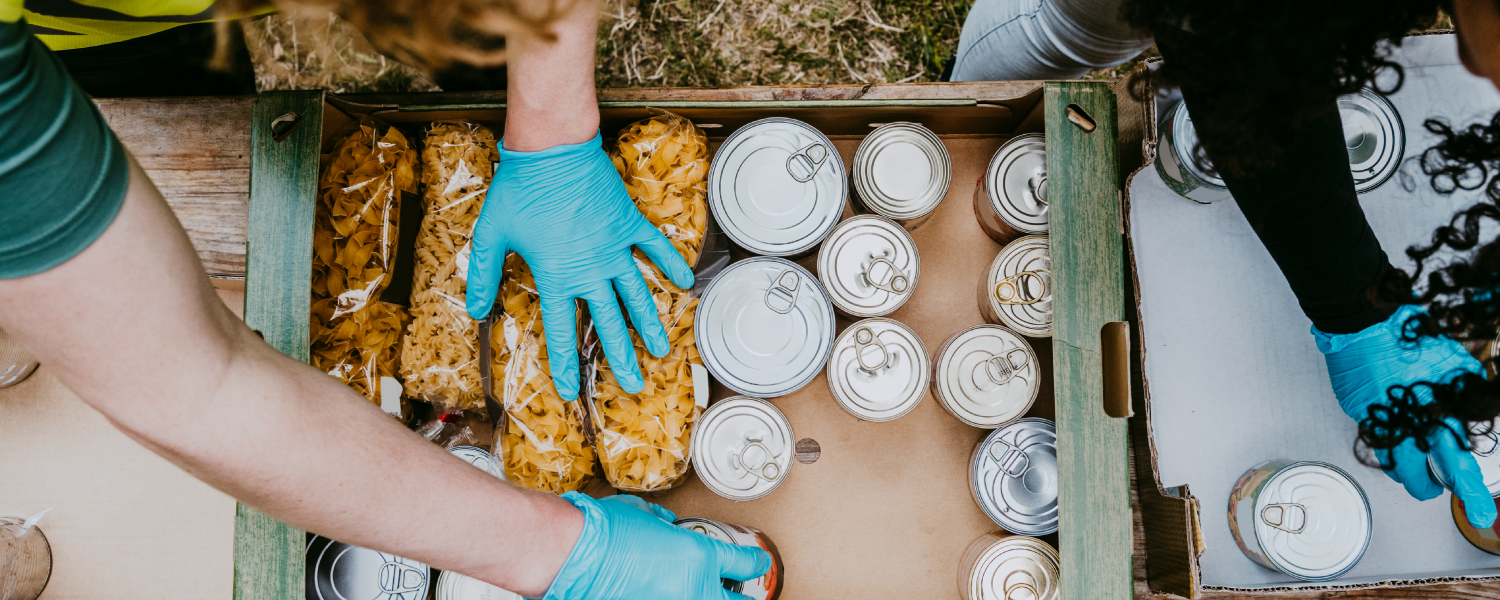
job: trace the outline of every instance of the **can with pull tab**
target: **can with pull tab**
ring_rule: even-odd
[[[871,213],[888,218],[908,230],[913,230],[927,221],[945,196],[951,182],[951,159],[942,141],[932,132],[918,123],[894,122],[880,126],[865,137],[856,151],[850,170],[852,181],[851,205],[856,213]]]
[[[756,257],[735,263],[716,275],[704,291],[694,315],[694,329],[702,362],[716,380],[738,393],[757,398],[773,398],[792,393],[813,380],[822,370],[833,344],[835,329],[834,309],[826,293],[816,278],[796,264],[780,258]]]
[[[1052,299],[1049,240],[1047,236],[1028,236],[1017,239],[1006,245],[990,264],[980,282],[979,295],[980,311],[986,322],[1006,326],[1026,336],[1037,338],[1047,338],[1052,336]]]
[[[427,597],[431,572],[426,564],[386,553],[355,546],[313,534],[306,547],[306,599],[311,600],[421,600]]]
[[[961,560],[959,571],[959,591],[961,600],[1058,600],[1060,592],[1060,558],[1056,550],[1043,541],[1029,536],[1000,533],[988,533],[981,536],[969,545]]]
[[[1005,244],[1019,237],[1046,234],[1049,228],[1045,139],[1042,134],[1023,134],[1010,139],[996,151],[978,185],[974,197],[974,208],[978,222],[987,235],[999,243]]]
[[[1034,403],[1039,392],[1041,372],[1037,356],[1028,342],[1014,331],[996,325],[975,325],[956,334],[940,347],[933,360],[932,390],[934,395],[948,412],[965,423],[978,428],[994,429],[1023,416]]]
[[[1023,418],[996,430],[977,444],[970,457],[969,477],[971,494],[981,508],[995,523],[1011,533],[1036,536],[1057,532],[1059,522],[1058,503],[1057,439],[1054,422],[1038,418]]]
[[[795,452],[795,440],[789,420],[774,405],[759,399],[737,396],[718,401],[703,413],[696,425],[690,452],[693,465],[705,487],[724,498],[737,501],[746,501],[761,498],[777,488],[788,475]]]
[[[848,413],[862,420],[873,422],[891,421],[905,415],[915,408],[927,394],[931,372],[928,351],[918,335],[907,326],[897,321],[883,318],[870,318],[855,323],[838,337],[828,364],[827,379],[834,398]]]
[[[766,551],[771,557],[772,563],[766,574],[758,578],[743,582],[726,579],[722,580],[724,587],[730,591],[744,595],[753,600],[776,600],[780,595],[784,579],[784,565],[776,546],[765,533],[755,528],[731,524],[700,518],[683,518],[673,522],[676,526],[705,535],[719,541],[742,546],[758,547]]]
[[[885,316],[904,305],[914,293],[920,274],[920,258],[915,242],[905,230],[890,220],[875,215],[861,215],[845,220],[837,226],[820,248],[817,259],[818,275],[836,309],[855,318]]]
[[[1239,478],[1229,496],[1228,517],[1231,533],[1244,554],[1258,564],[1300,580],[1318,582],[1337,579],[1358,564],[1368,547],[1373,529],[1370,507],[1363,489],[1344,471],[1327,463],[1278,459],[1262,463],[1252,468]]]
[[[715,153],[708,172],[707,197],[712,214],[723,232],[736,244],[752,254],[785,257],[808,256],[837,224],[846,203],[848,181],[842,161],[831,141],[811,125],[794,119],[774,117],[749,123],[729,136]]]

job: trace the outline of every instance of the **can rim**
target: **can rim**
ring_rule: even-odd
[[[1002,199],[1003,182],[997,181],[1001,165],[1010,162],[1002,159],[1007,158],[1019,147],[1033,140],[1040,142],[1045,153],[1046,136],[1042,133],[1026,133],[1011,137],[998,148],[987,165],[983,178],[985,191],[991,211],[1006,225],[1025,235],[1046,235],[1050,230],[1050,210],[1047,222],[1037,226],[1016,222],[1010,217],[1010,213]]]
[[[986,299],[992,312],[1002,321],[1003,326],[1012,329],[1023,336],[1043,339],[1052,337],[1054,331],[1053,322],[1050,318],[1044,327],[1018,326],[1017,320],[1006,306],[998,303],[993,290],[1005,261],[1015,248],[1019,248],[1026,244],[1035,243],[1039,240],[1050,265],[1050,237],[1045,234],[1035,234],[1017,238],[1006,244],[991,262],[986,271]],[[1048,296],[1052,296],[1049,289]],[[1052,315],[1050,309],[1047,314]]]
[[[1398,169],[1405,151],[1406,138],[1403,121],[1399,112],[1388,99],[1367,86],[1355,93],[1341,96],[1339,102],[1347,98],[1352,102],[1361,99],[1373,103],[1375,107],[1391,118],[1395,139],[1391,140],[1393,148],[1392,159],[1379,171],[1377,176],[1363,182],[1356,181],[1356,194],[1361,194],[1376,189],[1392,178]]]
[[[766,400],[743,395],[718,400],[702,413],[694,426],[701,431],[717,415],[729,409],[730,405],[749,406],[760,408],[767,408],[769,412],[785,430],[789,446],[786,454],[787,464],[768,488],[755,494],[739,495],[723,490],[709,473],[713,473],[698,462],[706,455],[712,454],[705,448],[698,448],[702,436],[694,436],[691,440],[693,465],[705,487],[720,497],[735,501],[747,501],[759,499],[771,493],[784,483],[791,470],[792,456],[796,441],[790,420],[773,404]]]
[[[866,215],[853,216],[838,223],[819,247],[815,263],[818,269],[818,280],[835,308],[849,315],[862,318],[882,317],[890,314],[905,305],[913,296],[921,275],[920,259],[920,251],[910,233],[889,218],[882,215]],[[886,225],[901,239],[913,257],[913,267],[909,285],[906,292],[897,296],[898,300],[894,305],[885,310],[865,311],[851,308],[844,302],[842,297],[831,290],[838,289],[823,278],[831,276],[832,267],[828,241],[833,240],[848,227],[854,227],[860,224],[855,222],[871,222]]]
[[[1193,156],[1193,148],[1196,147],[1198,138],[1195,127],[1192,122],[1184,101],[1179,101],[1172,110],[1174,114],[1170,120],[1171,127],[1167,134],[1168,142],[1180,167],[1199,179],[1205,186],[1217,190],[1227,190],[1227,186],[1221,176],[1209,174],[1200,167]],[[1184,131],[1192,132],[1189,137],[1192,143],[1186,144],[1181,143]]]
[[[978,459],[983,448],[988,447],[991,441],[1012,427],[1022,424],[1037,424],[1052,432],[1053,440],[1052,448],[1055,456],[1057,449],[1057,435],[1055,422],[1046,418],[1024,416],[993,430],[980,440],[970,457],[969,474],[970,490],[980,508],[995,524],[1016,535],[1029,536],[1047,535],[1058,531],[1060,526],[1060,505],[1054,500],[1057,510],[1057,518],[1037,529],[1018,527],[1016,522],[1002,523],[1002,519],[991,513],[989,506],[981,500],[979,490],[975,484],[979,479],[978,471],[981,463]]]
[[[881,317],[870,317],[854,323],[838,336],[834,343],[826,369],[831,394],[839,405],[848,413],[861,420],[875,423],[892,421],[907,415],[915,409],[929,393],[931,375],[930,356],[924,342],[911,328],[897,320]],[[900,411],[889,416],[873,417],[856,410],[833,383],[835,379],[833,356],[844,340],[852,335],[860,325],[872,322],[891,325],[896,329],[904,331],[916,347],[918,353],[913,359],[919,357],[925,364],[916,369],[918,377],[925,380],[914,387],[914,399],[903,400]]]
[[[991,600],[995,596],[983,594],[983,586],[976,580],[986,572],[986,558],[993,558],[995,554],[1016,550],[1036,552],[1035,563],[1045,572],[1051,575],[1051,582],[1056,586],[1060,579],[1060,554],[1049,543],[1032,536],[1015,533],[992,541],[981,549],[977,554],[966,578],[970,600]],[[1040,596],[1039,600],[1055,600],[1058,596],[1059,590],[1055,587],[1048,587],[1052,594],[1045,594],[1045,590],[1038,590]],[[1007,548],[1003,546],[1014,546],[1017,548]],[[1004,600],[1002,597],[994,600]]]
[[[1364,507],[1365,524],[1362,544],[1350,563],[1336,572],[1321,576],[1305,576],[1292,571],[1279,553],[1264,551],[1266,558],[1274,564],[1280,572],[1291,577],[1307,582],[1320,582],[1333,580],[1343,576],[1359,564],[1367,551],[1373,535],[1373,519],[1367,494],[1354,478],[1337,466],[1326,462],[1304,460],[1290,462],[1280,467],[1266,479],[1264,485],[1268,485],[1292,469],[1300,467],[1311,466],[1326,468],[1347,480],[1355,489]],[[1258,545],[1263,549],[1269,547],[1261,537],[1260,528],[1252,526],[1251,534],[1255,536]],[[1251,509],[1259,510],[1260,499],[1258,493]]]
[[[750,122],[736,130],[719,145],[720,150],[742,137],[753,135],[752,128],[769,123],[783,123],[800,127],[823,142],[831,153],[830,159],[839,171],[837,179],[840,189],[837,210],[827,226],[805,239],[803,243],[786,250],[769,250],[755,240],[746,237],[736,224],[726,219],[719,219],[719,229],[736,245],[758,256],[775,257],[794,256],[810,250],[822,242],[839,222],[838,217],[848,202],[848,178],[840,156],[832,141],[818,129],[803,121],[786,117],[767,117]],[[711,213],[715,215],[725,214],[724,200],[718,196],[714,182],[717,173],[721,172],[728,153],[715,151],[706,178],[706,196]]]
[[[700,296],[699,304],[694,315],[694,332],[709,330],[703,321],[711,311],[712,305],[706,302],[722,282],[728,281],[725,275],[753,264],[768,263],[792,269],[811,284],[826,310],[828,326],[823,336],[825,346],[823,352],[800,379],[787,382],[775,389],[761,391],[742,389],[735,375],[726,372],[721,360],[713,354],[713,345],[700,341],[698,347],[701,362],[715,380],[740,395],[748,397],[780,397],[796,392],[810,383],[822,372],[831,353],[836,327],[835,323],[836,315],[829,295],[818,279],[798,264],[780,257],[764,256],[753,256],[731,264],[713,278]]]
[[[1035,350],[1022,334],[1002,325],[984,323],[970,326],[950,336],[939,348],[931,361],[934,372],[931,385],[935,386],[934,395],[947,412],[964,423],[973,427],[981,429],[999,429],[1018,419],[1014,419],[994,424],[987,424],[976,422],[959,413],[945,396],[939,383],[941,379],[937,371],[941,369],[942,357],[948,350],[954,341],[958,339],[964,334],[976,329],[987,328],[999,329],[1014,335],[1019,339],[1032,357],[1036,356]],[[1031,386],[1030,399],[1025,403],[1025,407],[1017,413],[1021,419],[1032,408],[1039,394],[1040,386],[1039,381],[1037,385]]]
[[[951,157],[941,139],[919,122],[896,121],[884,124],[867,134],[857,148],[850,170],[854,189],[865,206],[879,215],[894,220],[915,220],[930,214],[940,205],[951,185]],[[934,178],[940,182],[937,190],[932,197],[912,210],[902,211],[892,209],[890,198],[876,187],[866,182],[865,175],[873,166],[864,163],[872,158],[874,143],[898,130],[911,132],[921,139],[933,153],[928,156],[938,159],[941,166],[941,173],[933,173]]]

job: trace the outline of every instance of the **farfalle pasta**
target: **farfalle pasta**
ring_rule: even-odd
[[[367,121],[335,142],[322,173],[315,213],[311,292],[310,356],[313,366],[340,379],[377,404],[381,403],[381,379],[396,376],[399,342],[409,315],[402,307],[378,301],[379,295],[390,284],[395,254],[401,192],[416,192],[416,154],[401,131],[391,127],[377,137],[376,125]]]
[[[646,383],[642,393],[631,395],[620,388],[605,357],[592,342],[584,345],[592,358],[591,413],[597,433],[596,444],[604,474],[616,489],[646,493],[668,489],[684,480],[690,465],[689,446],[691,427],[701,413],[695,395],[695,383],[693,365],[701,365],[692,325],[698,299],[689,291],[678,288],[655,266],[650,264],[637,252],[636,262],[649,288],[671,345],[666,357],[652,357],[637,332],[630,332]],[[626,126],[612,156],[636,205],[652,224],[663,230],[690,265],[696,264],[702,249],[707,221],[707,209],[704,194],[708,153],[706,136],[691,123],[669,112]]]
[[[465,305],[467,268],[470,239],[499,157],[496,138],[489,128],[469,122],[435,122],[426,134],[422,156],[423,205],[424,215],[415,245],[411,308],[412,319],[401,350],[401,368],[407,394],[443,407],[485,411],[484,396],[479,366],[478,323],[468,316]]]
[[[581,403],[565,401],[557,392],[551,377],[538,294],[530,270],[517,254],[507,258],[492,334],[492,393],[504,409],[498,455],[502,458],[507,480],[527,488],[559,494],[581,489],[593,480],[595,473],[595,452],[587,435],[585,409]]]

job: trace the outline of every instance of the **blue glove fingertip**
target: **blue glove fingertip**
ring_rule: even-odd
[[[717,558],[721,577],[738,581],[746,581],[760,577],[766,574],[770,569],[772,562],[770,555],[762,548],[751,546],[744,546],[722,542],[715,540],[711,540],[713,544]]]

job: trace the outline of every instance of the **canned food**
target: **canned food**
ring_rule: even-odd
[[[972,542],[965,551],[959,567],[959,591],[961,600],[1057,600],[1060,593],[1060,559],[1057,551],[1045,542],[1032,537],[999,533],[987,533]]]
[[[834,398],[847,412],[860,419],[873,422],[890,421],[905,415],[915,408],[926,395],[931,374],[928,351],[919,336],[908,327],[898,321],[882,318],[871,318],[856,322],[837,338],[828,366],[827,379]]]
[[[1229,199],[1231,196],[1222,178],[1210,172],[1211,165],[1205,160],[1201,166],[1193,157],[1198,141],[1192,122],[1184,103],[1180,101],[1167,112],[1159,127],[1156,170],[1167,187],[1185,198],[1201,204],[1208,204]]]
[[[1051,286],[1049,240],[1046,236],[1028,236],[1017,239],[1006,245],[991,263],[981,281],[979,292],[980,311],[986,322],[1006,326],[1029,337],[1044,338],[1052,336],[1052,293]]]
[[[1319,582],[1336,579],[1352,569],[1364,555],[1372,534],[1371,512],[1366,495],[1354,479],[1336,466],[1319,462],[1278,459],[1265,462],[1252,468],[1238,479],[1229,497],[1228,516],[1231,533],[1242,551],[1256,563],[1300,580]]]
[[[350,545],[315,535],[310,537],[306,551],[306,599],[311,600],[420,600],[427,596],[430,578],[430,569],[426,564],[385,553]]]
[[[976,445],[970,456],[969,480],[971,493],[977,504],[995,523],[1011,533],[1038,536],[1057,532],[1059,524],[1058,501],[1057,439],[1054,422],[1038,418],[1023,418],[992,432]]]
[[[20,383],[26,379],[35,371],[39,364],[32,354],[17,340],[7,334],[4,330],[0,330],[0,389]]]
[[[490,453],[478,447],[465,445],[450,447],[449,452],[475,466],[500,479],[505,480],[504,470],[500,461]]]
[[[715,154],[708,173],[707,196],[711,211],[723,231],[734,243],[754,254],[772,256],[800,256],[811,252],[828,234],[841,218],[847,195],[847,179],[842,161],[832,142],[811,125],[794,119],[774,117],[752,122],[737,130],[724,141]]]
[[[827,294],[815,278],[802,267],[781,258],[758,257],[737,262],[715,276],[704,291],[694,315],[694,325],[702,362],[716,380],[738,393],[759,398],[773,398],[792,393],[812,381],[823,368],[832,346],[835,332],[834,310]]]
[[[1387,99],[1369,88],[1365,88],[1356,93],[1340,96],[1337,102],[1351,170],[1357,193],[1365,193],[1382,185],[1394,174],[1404,153],[1405,133],[1399,114]]]
[[[1477,548],[1487,553],[1500,555],[1500,520],[1488,528],[1482,529],[1475,528],[1468,519],[1464,503],[1457,495],[1453,495],[1451,501],[1452,516],[1457,527],[1464,538]],[[1493,499],[1498,509],[1500,509],[1500,496]]]
[[[1483,481],[1492,496],[1500,496],[1500,435],[1492,427],[1485,424],[1472,424],[1470,430],[1471,452],[1478,464]],[[1434,453],[1428,453],[1427,463],[1430,477],[1437,483],[1448,490],[1453,490],[1453,482],[1437,461]]]
[[[522,596],[504,589],[458,573],[444,570],[438,577],[435,590],[435,600],[523,600]],[[422,598],[404,599],[405,600],[423,600]]]
[[[948,412],[965,423],[978,428],[993,429],[1019,418],[1032,406],[1038,394],[1040,381],[1040,367],[1035,352],[1024,338],[1007,328],[993,325],[975,325],[955,334],[940,347],[933,360],[932,390],[934,395]]]
[[[850,170],[853,183],[851,198],[855,212],[876,214],[887,218],[910,230],[926,222],[946,195],[951,179],[951,159],[942,141],[932,132],[918,123],[894,122],[878,127],[863,139],[855,154]]]
[[[49,582],[53,564],[50,543],[35,522],[37,517],[29,520],[17,517],[0,517],[0,566],[0,597],[9,600],[34,600],[40,596]]]
[[[1040,134],[1024,134],[1012,138],[1000,147],[993,156],[975,191],[974,208],[978,222],[987,235],[999,243],[1004,244],[1021,236],[1047,233],[1049,228],[1048,213],[1045,138]]]
[[[818,276],[836,309],[855,318],[882,316],[895,311],[913,295],[920,273],[920,257],[915,243],[906,230],[881,216],[863,215],[850,218],[839,224],[820,248],[817,259]]]
[[[719,541],[742,546],[759,547],[766,551],[772,558],[772,563],[766,574],[756,579],[743,582],[726,579],[722,580],[724,587],[730,591],[746,595],[752,600],[774,600],[779,597],[783,583],[784,564],[775,545],[766,534],[755,528],[730,524],[699,518],[682,518],[673,523],[679,527],[703,534]]]
[[[692,462],[706,488],[729,500],[746,501],[763,497],[778,487],[788,474],[794,454],[794,440],[790,422],[776,407],[762,400],[738,396],[718,401],[702,414],[696,424],[690,451]]]

